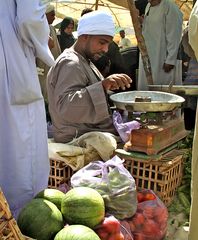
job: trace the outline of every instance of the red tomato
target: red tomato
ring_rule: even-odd
[[[115,233],[120,231],[120,222],[113,216],[108,216],[110,217],[105,217],[105,219],[103,221],[101,225],[101,228],[105,229],[106,232],[111,233]]]
[[[112,240],[124,240],[124,235],[121,233],[117,233],[114,237],[114,239]],[[110,239],[109,238],[109,240],[110,240]]]
[[[135,233],[134,236],[134,240],[146,240],[146,239],[143,233]]]
[[[136,227],[137,228],[141,227],[144,223],[145,222],[145,218],[143,214],[141,213],[136,213],[133,218],[134,219],[132,219],[134,224]]]
[[[155,200],[156,198],[156,197],[153,193],[149,193],[149,192],[145,194],[144,197],[145,201],[151,200]]]
[[[156,207],[154,210],[154,215],[155,219],[158,223],[162,223],[167,222],[168,218],[168,212],[166,208],[164,207]]]
[[[146,220],[142,230],[143,233],[149,237],[153,236],[153,238],[154,240],[156,235],[157,237],[160,233],[160,229],[158,224],[154,221],[150,219],[149,219],[147,220]]]
[[[143,213],[146,218],[150,218],[149,219],[154,217],[154,206],[153,206],[148,205],[144,207],[144,212]]]
[[[107,232],[106,232],[101,228],[99,229],[97,229],[96,232],[100,238],[102,240],[108,240],[108,238],[110,234]]]
[[[139,192],[137,194],[137,199],[138,203],[140,203],[144,201],[144,197],[143,193]]]
[[[134,232],[136,228],[135,225],[131,219],[130,221],[128,221],[130,228],[131,231]]]

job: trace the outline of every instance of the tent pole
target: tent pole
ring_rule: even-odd
[[[137,39],[138,45],[142,58],[144,68],[148,84],[149,85],[153,85],[153,81],[151,67],[150,61],[145,43],[144,36],[143,38],[142,31],[139,19],[139,13],[135,6],[134,0],[127,0],[131,17],[135,32],[136,37]]]
[[[95,5],[95,10],[98,10],[98,6],[99,0],[96,0]]]

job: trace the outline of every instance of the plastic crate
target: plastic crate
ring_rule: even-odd
[[[135,179],[137,188],[140,189],[151,189],[159,196],[166,206],[169,206],[173,199],[176,191],[178,187],[181,183],[183,174],[183,161],[184,151],[175,149],[161,156],[161,158],[152,160],[153,159],[147,160],[139,158],[131,157],[129,152],[122,151],[116,150],[115,154],[126,161],[124,163],[125,166]]]
[[[59,160],[54,159],[50,159],[50,171],[48,185],[49,188],[53,188],[57,189],[61,183],[69,183],[70,179],[74,172],[70,166],[69,166],[65,163]]]
[[[0,187],[0,240],[29,240],[32,238],[29,238],[23,235],[20,230],[15,219],[13,217],[10,210],[9,206],[5,197]]]

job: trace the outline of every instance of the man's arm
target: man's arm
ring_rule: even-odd
[[[45,14],[45,10],[46,6],[40,3],[40,0],[28,1],[30,0],[17,0],[17,11],[16,24],[17,30],[25,45],[29,47],[30,48],[32,48],[35,53],[35,56],[39,58],[49,65],[53,65],[54,64],[53,57],[49,49],[48,44],[49,32],[49,28],[47,20]]]

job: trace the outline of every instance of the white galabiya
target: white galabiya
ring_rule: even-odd
[[[191,240],[197,240],[198,232],[197,222],[198,220],[198,176],[197,172],[198,168],[198,147],[197,149],[198,143],[198,103],[197,105],[196,120],[195,124],[194,135],[193,143],[192,156],[192,161],[191,172],[192,176],[191,181],[191,203],[190,222],[190,226],[188,239]],[[188,31],[189,38],[189,42],[195,54],[195,55],[198,62],[198,2],[197,0],[194,6],[190,15],[189,22],[189,33]]]
[[[12,212],[16,216],[21,208],[41,190],[47,186],[49,170],[49,165],[47,145],[47,132],[46,121],[43,97],[42,98],[35,62],[35,57],[40,58],[49,65],[53,65],[54,61],[48,47],[49,27],[45,15],[46,6],[42,5],[41,1],[37,0],[32,1],[28,0],[8,0],[1,1],[0,8],[0,104],[0,185],[6,197]]]
[[[153,81],[155,85],[156,84],[162,85],[163,84],[169,84],[173,79],[173,83],[178,85],[182,84],[182,64],[181,60],[177,59],[179,46],[181,41],[183,16],[181,12],[177,6],[173,1],[169,0],[150,0],[145,9],[145,14],[142,26],[142,31],[151,65]],[[139,63],[138,82],[138,90],[148,90],[148,85],[145,73],[141,56],[140,57]],[[168,70],[164,70],[164,64],[171,68]]]

